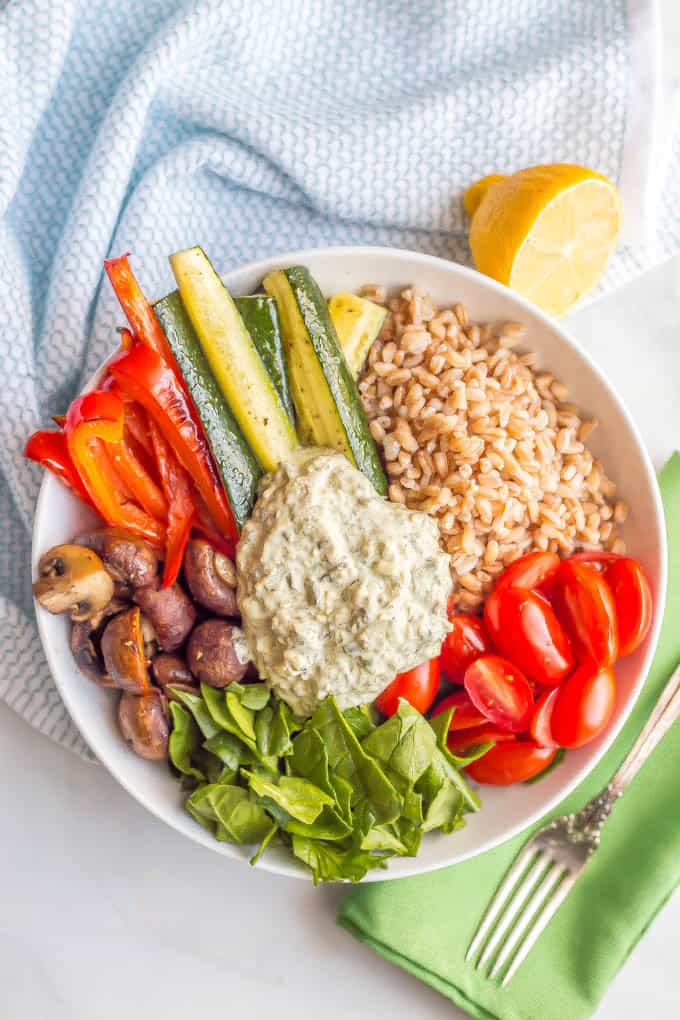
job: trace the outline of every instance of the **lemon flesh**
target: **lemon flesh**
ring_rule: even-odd
[[[589,169],[569,164],[556,164],[525,169],[507,177],[492,175],[473,185],[466,195],[468,206],[476,205],[470,231],[470,244],[475,264],[479,270],[516,290],[552,315],[562,316],[597,284],[615,246],[621,223],[621,205],[618,191],[608,179]]]

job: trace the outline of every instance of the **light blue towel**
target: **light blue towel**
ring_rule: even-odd
[[[34,625],[28,566],[31,520],[41,472],[20,458],[27,434],[61,410],[112,345],[121,316],[100,268],[106,255],[132,250],[135,270],[149,295],[161,295],[173,286],[165,255],[199,242],[221,268],[294,247],[360,242],[409,247],[457,260],[468,260],[461,195],[465,186],[484,173],[544,162],[572,161],[591,165],[620,182],[628,223],[626,242],[609,270],[603,287],[615,286],[677,248],[679,231],[677,187],[668,190],[662,237],[653,170],[661,166],[653,8],[648,0],[236,0],[115,0],[10,0],[0,11],[0,448],[2,537],[0,559],[0,695],[34,726],[73,749],[87,753],[50,679]]]

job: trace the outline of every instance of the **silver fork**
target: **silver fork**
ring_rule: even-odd
[[[639,737],[608,785],[580,811],[557,818],[531,837],[522,849],[508,871],[482,919],[465,957],[469,961],[479,952],[475,968],[482,969],[491,964],[488,976],[492,980],[502,974],[501,987],[508,984],[561,904],[565,899],[600,843],[600,832],[614,805],[680,713],[680,664],[668,682]]]

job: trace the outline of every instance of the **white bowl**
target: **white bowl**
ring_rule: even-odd
[[[655,618],[645,645],[618,665],[619,698],[615,716],[606,733],[592,744],[568,754],[564,763],[537,785],[481,789],[483,810],[467,819],[467,827],[450,835],[427,835],[417,857],[391,860],[388,870],[369,873],[365,881],[404,877],[446,866],[483,852],[513,836],[560,802],[594,767],[617,735],[634,704],[651,663],[662,619],[666,585],[666,547],[663,512],[655,474],[634,422],[605,377],[582,348],[553,321],[505,287],[460,265],[414,252],[375,247],[339,247],[287,253],[231,271],[223,277],[228,289],[237,294],[252,293],[271,269],[298,263],[307,265],[326,294],[372,282],[396,289],[413,283],[430,292],[439,303],[464,302],[474,320],[519,320],[528,327],[527,347],[539,354],[540,364],[569,386],[571,399],[588,415],[596,416],[601,424],[592,437],[591,448],[605,463],[631,510],[624,532],[629,552],[643,563],[654,592]],[[184,812],[179,786],[163,763],[150,763],[134,755],[122,741],[115,718],[115,697],[91,684],[75,667],[68,647],[68,622],[36,606],[39,628],[49,665],[63,700],[88,745],[121,785],[152,813],[188,837],[231,859],[248,862],[249,850],[216,841]],[[53,545],[71,539],[93,521],[93,515],[55,478],[46,472],[36,510],[33,543],[34,570],[41,553]],[[310,874],[280,847],[266,852],[257,867],[285,875],[308,878]]]

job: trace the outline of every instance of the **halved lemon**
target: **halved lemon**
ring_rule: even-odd
[[[475,264],[480,271],[509,286],[555,316],[563,315],[597,284],[615,246],[621,223],[621,200],[615,184],[591,169],[570,164],[554,164],[527,168],[505,177],[493,174],[479,180],[465,192],[464,205],[471,217],[470,246]]]

